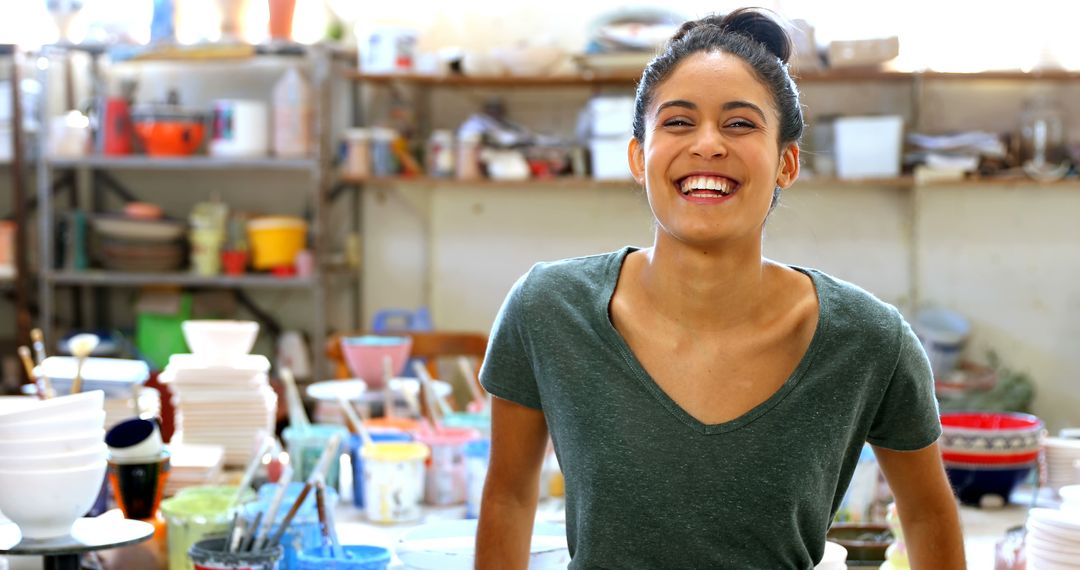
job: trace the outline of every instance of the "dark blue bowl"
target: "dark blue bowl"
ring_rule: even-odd
[[[1026,479],[1033,469],[1034,464],[1027,464],[1019,466],[996,467],[986,466],[962,466],[946,464],[946,472],[954,493],[962,504],[977,506],[984,495],[998,495],[1007,503],[1010,495],[1017,484]]]

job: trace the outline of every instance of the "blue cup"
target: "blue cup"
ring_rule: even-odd
[[[466,483],[467,487],[466,500],[466,519],[477,519],[479,515],[482,492],[490,460],[490,439],[479,439],[465,444],[464,451],[466,467]]]
[[[326,549],[319,547],[304,550],[299,556],[297,570],[385,570],[391,561],[391,554],[388,549],[375,546],[357,545],[345,545],[340,547],[343,553],[336,558],[329,557]]]
[[[353,470],[353,476],[352,480],[354,505],[360,508],[364,507],[363,480],[364,476],[363,461],[360,452],[362,445],[362,439],[358,434],[352,434],[349,440],[349,449]],[[374,443],[387,442],[405,442],[412,441],[412,436],[406,432],[386,430],[388,431],[373,431],[369,432]]]
[[[322,538],[315,495],[313,490],[307,496],[283,535],[281,542],[284,552],[281,562],[281,570],[296,570],[298,566],[298,554],[304,550],[321,546]],[[261,486],[258,491],[257,500],[244,506],[242,512],[245,519],[250,523],[258,512],[263,512],[264,516],[278,488],[277,483],[269,483]],[[275,533],[304,486],[303,482],[289,482],[270,531],[271,536]],[[338,502],[338,494],[328,486],[326,490],[326,508],[332,510]]]

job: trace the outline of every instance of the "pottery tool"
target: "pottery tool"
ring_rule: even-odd
[[[350,402],[342,394],[337,394],[338,402],[346,416],[346,420],[360,436],[364,446],[374,445],[368,431],[361,420],[356,414]]]
[[[261,551],[271,530],[293,474],[293,470],[291,465],[285,465],[277,487],[262,522],[262,526],[258,529],[253,547],[253,551]]]
[[[460,356],[457,361],[459,369],[463,376],[472,396],[472,402],[476,403],[482,408],[486,402],[486,397],[482,391],[475,373],[471,364],[468,358],[464,356]]]
[[[310,426],[310,421],[304,408],[302,400],[293,375],[290,369],[286,367],[282,367],[279,374],[285,386],[286,397],[289,420],[291,426],[298,430],[307,430]]]
[[[46,357],[45,345],[43,331],[39,328],[33,328],[30,333],[35,357],[35,364],[39,366]]]
[[[39,399],[47,399],[55,396],[51,383],[47,376],[40,372],[40,368],[37,368],[37,373],[35,373],[35,365],[29,348],[25,346],[20,346],[17,350],[19,356],[25,369],[25,373],[30,380],[34,382],[37,389],[37,395]]]
[[[393,392],[390,388],[390,384],[393,377],[393,370],[391,357],[388,354],[383,356],[383,378],[384,382],[383,389],[383,396],[384,416],[390,419],[394,414],[394,397]]]
[[[81,391],[82,377],[82,369],[86,359],[92,353],[99,343],[99,337],[93,334],[86,333],[73,336],[68,342],[69,350],[76,359],[76,371],[72,381],[70,393],[75,395]]]
[[[317,478],[322,477],[327,470],[331,460],[335,458],[341,443],[341,438],[340,434],[333,434],[329,440],[316,464],[315,468],[304,485],[293,504],[282,521],[277,530],[268,542],[272,547],[279,544],[285,531],[298,511],[304,500],[311,491]]]
[[[414,370],[423,387],[428,405],[436,407],[439,414],[443,417],[453,412],[447,403],[435,393],[434,381],[424,366],[418,362],[414,362]],[[435,410],[431,411],[434,415]]]
[[[244,472],[232,501],[232,507],[238,504],[245,490],[250,484],[254,476],[255,471],[262,462],[263,457],[270,448],[270,439],[268,436],[263,438],[262,442],[258,450],[252,458]]]

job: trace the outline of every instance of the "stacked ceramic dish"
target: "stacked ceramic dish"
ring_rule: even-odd
[[[1057,491],[1067,485],[1080,484],[1080,439],[1068,439],[1060,437],[1050,437],[1045,440],[1044,444],[1047,473],[1047,485]]]
[[[1026,525],[1027,531],[1025,539],[1027,570],[1080,570],[1080,512],[1039,508],[1030,509]]]
[[[123,271],[144,271],[148,272],[176,270],[183,266],[186,258],[186,244],[183,238],[186,230],[186,224],[180,221],[164,219],[145,219],[122,215],[98,215],[92,221],[96,239],[94,250],[96,260],[107,269]]]
[[[104,392],[92,391],[47,400],[17,399],[6,401],[0,408],[0,490],[0,511],[18,526],[24,539],[44,539],[67,535],[75,521],[89,510],[101,491],[107,467],[107,450],[104,440]]]
[[[953,489],[962,503],[979,506],[984,500],[990,504],[1007,502],[1014,487],[1028,476],[1037,463],[1044,427],[1040,419],[1032,415],[1016,413],[1003,413],[958,412],[942,414],[941,419],[943,433],[940,443],[947,474]]]
[[[173,496],[183,489],[191,487],[219,484],[223,472],[225,456],[225,447],[218,445],[210,445],[177,443],[169,445],[170,459],[170,471],[164,492],[164,496]]]
[[[225,449],[225,464],[231,466],[245,466],[254,450],[255,442],[265,434],[273,432],[276,415],[277,396],[269,385],[267,375],[271,364],[264,356],[247,354],[254,344],[258,331],[258,324],[250,321],[185,321],[182,325],[185,339],[193,354],[174,354],[160,377],[161,381],[170,385],[176,410],[175,423],[177,433],[174,440],[188,444],[222,445]]]

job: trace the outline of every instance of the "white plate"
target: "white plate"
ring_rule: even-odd
[[[407,532],[401,537],[396,547],[396,555],[406,566],[418,570],[471,570],[474,566],[474,548],[477,520],[453,520],[428,523]],[[565,533],[565,525],[538,522],[534,525],[530,553],[529,568],[533,570],[548,569],[565,569],[570,560]]]
[[[306,392],[308,396],[316,400],[332,402],[336,402],[339,395],[349,400],[360,400],[366,391],[367,387],[366,382],[360,379],[348,379],[346,380],[334,380],[318,382],[312,384],[307,387]]]
[[[237,371],[268,372],[270,368],[270,363],[266,356],[251,354],[235,357],[229,365],[220,365],[206,359],[193,354],[174,354],[169,358],[168,368],[179,370],[195,369],[221,371]]]

